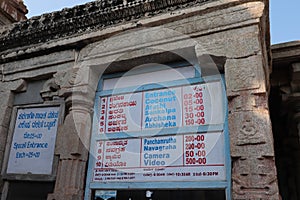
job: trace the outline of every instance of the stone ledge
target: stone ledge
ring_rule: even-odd
[[[96,1],[92,2],[72,8],[63,10],[59,12],[55,12],[32,18],[23,22],[17,23],[12,26],[2,29],[2,32],[0,36],[0,51],[4,51],[8,49],[23,46],[45,42],[72,35],[77,35],[110,26],[111,25],[121,23],[124,21],[128,21],[146,16],[152,16],[164,12],[171,11],[186,7],[190,7],[210,1],[216,1],[214,0],[136,0],[129,0],[126,4],[119,0],[117,1]]]
[[[291,41],[291,42],[276,44],[271,47],[273,61],[276,62],[281,60],[285,60],[289,58],[299,56],[300,54],[300,41]]]
[[[194,38],[195,37],[204,36],[226,30],[249,26],[255,24],[259,24],[261,15],[265,5],[260,1],[254,0],[241,1],[235,0],[215,0],[213,1],[209,1],[198,6],[188,7],[165,13],[161,13],[156,16],[143,18],[125,22],[117,25],[111,26],[96,30],[90,30],[86,32],[78,34],[74,34],[69,36],[50,40],[46,42],[13,48],[0,53],[2,58],[2,62],[6,62],[18,59],[25,59],[28,55],[37,53],[39,54],[48,53],[54,51],[60,51],[68,49],[79,49],[85,46],[86,44],[101,40],[104,40],[127,30],[130,31],[136,30],[140,28],[157,27],[158,26],[166,28],[175,29],[175,31],[181,32],[180,30],[176,30],[180,23],[189,23],[187,32],[181,33]],[[206,22],[213,20],[218,20],[214,18],[218,18],[224,19],[224,23],[219,27],[215,28],[216,24],[212,27],[209,23],[199,24],[201,22],[193,23],[201,18]],[[226,14],[232,12],[237,12],[242,15],[237,19],[229,17],[227,21]],[[219,13],[215,12],[217,9],[225,10]],[[207,16],[213,19],[205,19],[205,16]],[[0,43],[1,41],[1,35],[0,37]]]

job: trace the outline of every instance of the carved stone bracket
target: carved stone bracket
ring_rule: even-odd
[[[263,156],[274,156],[273,144],[273,140],[269,115],[267,110],[257,110],[259,111],[245,112],[240,112],[229,114],[229,124],[231,124],[230,128],[231,140],[231,157],[252,156],[256,155]]]
[[[58,96],[58,91],[60,88],[60,86],[56,83],[54,78],[52,78],[48,80],[44,83],[42,90],[41,89],[40,93],[44,101],[49,100],[47,101],[52,100],[54,100],[52,99],[56,96]]]
[[[229,112],[231,113],[245,111],[254,111],[260,109],[268,109],[268,96],[266,93],[258,94],[251,94],[251,91],[241,91],[238,96],[231,97],[231,98],[229,102]]]
[[[241,157],[233,163],[233,169],[232,167],[233,175],[232,177],[233,181],[233,199],[272,199],[274,200],[279,199],[279,195],[277,185],[277,180],[276,173],[275,162],[273,158],[263,157],[253,157],[249,158]]]
[[[225,71],[227,90],[227,95],[229,99],[229,115],[228,113],[231,152],[232,162],[232,199],[279,199],[275,162],[274,146],[272,130],[268,104],[268,97],[265,80],[265,73],[263,69],[262,56],[258,55],[254,55],[246,58],[236,59],[227,59],[225,66]]]
[[[55,154],[60,157],[58,169],[57,180],[53,194],[48,195],[48,199],[54,200],[67,199],[73,200],[76,199],[83,199],[84,184],[86,169],[86,163],[88,159],[89,144],[90,140],[92,116],[93,112],[93,104],[95,96],[95,87],[90,86],[94,84],[90,80],[90,72],[88,68],[84,68],[76,67],[78,68],[73,68],[66,71],[61,71],[54,75],[54,78],[44,85],[51,89],[52,85],[60,89],[54,93],[65,99],[66,109],[66,116],[62,125],[58,127],[57,141],[56,145]]]
[[[262,57],[257,55],[251,56],[247,58],[241,59],[227,59],[225,66],[225,74],[227,89],[227,96],[232,97],[240,95],[240,92],[245,91],[250,91],[254,94],[261,93],[266,93],[265,78],[262,61]]]

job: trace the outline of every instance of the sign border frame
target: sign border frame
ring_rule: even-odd
[[[222,90],[222,101],[224,106],[223,110],[224,114],[224,123],[219,125],[212,125],[213,130],[223,131],[224,136],[225,166],[225,173],[226,181],[205,181],[199,182],[195,181],[191,182],[180,181],[176,182],[141,182],[105,183],[107,182],[100,183],[92,181],[94,162],[95,160],[92,154],[89,155],[88,167],[87,172],[85,194],[84,200],[90,200],[92,190],[99,189],[107,190],[132,189],[206,189],[224,189],[226,198],[227,200],[231,200],[231,167],[230,144],[228,121],[228,103],[226,94],[224,74],[214,75],[202,77],[195,65],[195,77],[184,80],[173,81],[169,82],[163,82],[165,87],[176,87],[190,84],[197,84],[220,81]],[[112,94],[123,94],[132,92],[134,88],[135,92],[148,90],[163,89],[159,84],[151,84],[143,86],[136,90],[136,87],[123,88],[112,91],[113,90],[102,91],[103,80],[107,78],[117,77],[116,74],[102,76],[99,81],[95,99],[94,110],[97,111],[97,107],[99,104],[100,97],[109,96]],[[102,137],[97,136],[98,132],[95,128],[97,121],[96,111],[94,112],[93,123],[90,147],[90,151],[94,151],[94,142]],[[204,132],[208,130],[206,126],[197,129],[197,132]],[[116,133],[120,136],[119,139],[126,138],[126,134]],[[171,130],[174,132],[176,128]],[[151,137],[151,131],[149,131],[150,135]]]
[[[65,105],[64,101],[59,100],[55,100],[50,102],[46,102],[42,104],[35,104],[21,105],[13,106],[10,124],[8,129],[8,133],[4,155],[1,174],[4,180],[5,179],[11,181],[55,181],[56,179],[57,169],[59,162],[59,158],[55,153],[58,131],[58,127],[62,124],[65,112]],[[43,108],[46,107],[59,107],[59,113],[58,122],[56,134],[56,139],[54,149],[53,159],[52,166],[52,173],[47,175],[48,174],[33,174],[29,173],[27,174],[23,174],[7,173],[8,162],[11,149],[12,142],[14,134],[16,118],[17,118],[17,113],[19,109],[36,108]]]

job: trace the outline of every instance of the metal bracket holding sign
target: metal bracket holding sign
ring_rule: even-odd
[[[100,189],[114,190],[130,188],[137,189],[167,189],[178,188],[209,189],[214,188],[226,190],[226,198],[230,200],[230,169],[229,142],[227,123],[227,105],[225,91],[221,76],[206,77],[206,82],[199,77],[186,79],[182,81],[173,81],[166,83],[160,89],[155,85],[148,85],[140,89],[117,89],[111,92],[101,91],[96,95],[94,123],[90,152],[90,156],[87,179],[86,200],[90,199],[90,191]]]
[[[62,115],[62,104],[58,103],[54,103],[52,104],[47,104],[28,106],[24,106],[16,107],[13,119],[15,119],[11,127],[10,135],[8,143],[12,145],[7,145],[6,154],[6,165],[2,172],[4,178],[12,180],[55,180],[55,169],[54,165],[56,162],[54,155],[57,131],[58,126]]]

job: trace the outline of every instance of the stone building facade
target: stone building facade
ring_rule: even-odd
[[[28,11],[22,0],[2,0],[0,3],[1,3],[0,8],[0,26],[9,24],[27,19],[25,15],[29,12]]]
[[[297,157],[297,151],[292,150],[295,154],[289,154],[288,149],[279,138],[275,139],[277,145],[275,150],[270,115],[270,111],[269,96],[276,87],[282,92],[274,95],[289,105],[297,107],[297,80],[298,64],[292,64],[290,70],[294,70],[289,83],[286,78],[283,85],[279,64],[285,61],[285,50],[295,46],[272,48],[274,60],[274,71],[270,80],[272,65],[269,29],[269,2],[265,0],[240,1],[236,0],[199,0],[195,1],[183,0],[147,0],[129,1],[96,1],[33,18],[12,25],[2,30],[0,38],[1,66],[0,158],[2,171],[1,182],[2,199],[41,199],[56,200],[95,199],[95,189],[89,181],[89,173],[91,156],[89,152],[97,108],[95,104],[99,90],[99,80],[106,76],[114,77],[118,74],[130,71],[138,66],[147,71],[156,72],[149,63],[163,64],[187,62],[195,66],[200,66],[201,78],[219,75],[225,84],[226,98],[226,110],[224,126],[228,128],[228,151],[225,176],[227,184],[210,182],[206,185],[196,181],[192,185],[187,181],[178,181],[174,187],[158,188],[153,184],[141,189],[137,184],[125,182],[120,188],[99,187],[98,190],[117,190],[126,191],[148,189],[175,191],[175,189],[197,191],[221,190],[222,199],[279,199],[277,169],[279,173],[282,194],[288,195],[289,191],[294,191],[293,195],[297,195],[297,185],[290,181],[299,181],[298,177],[285,176],[285,166],[281,165],[287,153],[290,157],[288,166],[292,169],[298,169],[298,164],[293,162],[293,156]],[[10,167],[11,155],[14,149],[22,149],[15,141],[22,109],[38,108],[42,109],[59,105],[60,110],[60,123],[56,125],[57,129],[51,161],[51,173],[17,173],[16,167]],[[287,136],[274,130],[275,137],[285,137],[291,149],[299,143],[292,140],[297,136],[297,124],[294,124],[294,132]],[[285,114],[297,121],[297,112],[292,108]],[[24,155],[26,160],[35,166],[33,157],[39,156],[33,152],[30,156]],[[213,194],[206,192],[202,199],[214,199]],[[39,140],[41,135],[31,135],[35,141]],[[287,124],[278,124],[282,130]],[[278,157],[276,169],[275,156]],[[284,185],[289,182],[289,189]],[[31,169],[31,164],[25,164]],[[278,77],[274,78],[278,71]]]
[[[300,199],[299,186],[299,141],[298,103],[299,101],[299,67],[300,53],[299,55],[300,46],[299,41],[295,41],[282,44],[272,45],[273,65],[273,71],[271,75],[271,86],[270,101],[271,117],[273,125],[273,131],[275,143],[276,162],[280,192],[282,196],[282,199]]]

